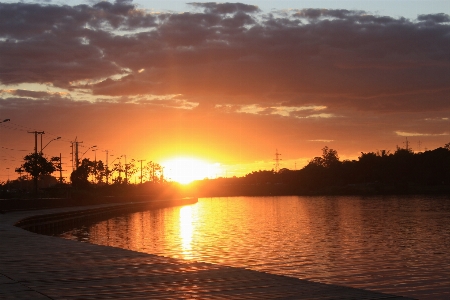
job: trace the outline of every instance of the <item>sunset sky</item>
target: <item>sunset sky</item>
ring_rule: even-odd
[[[357,159],[360,153],[384,149],[394,151],[397,145],[403,148],[406,136],[415,152],[444,146],[450,139],[450,1],[416,1],[397,0],[385,1],[248,1],[240,3],[166,1],[118,1],[114,2],[76,1],[47,1],[0,2],[0,121],[9,118],[10,122],[0,124],[0,181],[16,178],[13,170],[22,163],[22,157],[34,150],[34,136],[26,131],[44,131],[43,145],[59,135],[63,138],[50,143],[43,153],[49,156],[62,155],[66,170],[71,171],[71,141],[82,141],[80,151],[93,160],[94,154],[89,147],[98,145],[97,159],[105,160],[106,150],[113,155],[109,161],[124,154],[130,159],[161,162],[178,157],[188,157],[200,159],[214,166],[215,176],[240,176],[255,170],[273,168],[276,149],[281,153],[281,167],[292,169],[302,167],[325,146],[336,149],[342,159]]]

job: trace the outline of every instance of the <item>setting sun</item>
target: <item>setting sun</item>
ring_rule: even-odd
[[[170,159],[160,163],[164,168],[164,177],[170,181],[175,181],[183,184],[187,184],[195,180],[199,180],[207,178],[214,178],[220,175],[221,171],[220,164],[217,163],[213,164],[203,161],[199,159],[182,157]]]

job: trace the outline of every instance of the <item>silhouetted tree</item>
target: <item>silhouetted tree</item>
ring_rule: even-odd
[[[103,183],[103,179],[106,178],[107,174],[107,170],[106,170],[105,166],[101,160],[94,162],[94,171],[93,169],[94,175],[93,173],[96,183]]]
[[[95,164],[92,162],[87,158],[86,158],[84,159],[83,159],[80,165],[77,169],[72,172],[70,178],[73,186],[79,188],[81,188],[89,186],[89,181],[88,179],[90,174],[91,174]]]
[[[143,168],[143,178],[144,182],[146,177],[147,178],[149,179],[147,180],[153,183],[160,183],[166,181],[164,180],[163,171],[163,167],[157,163],[152,161],[149,161]]]
[[[326,168],[339,164],[339,157],[337,151],[326,146],[322,149],[322,157],[316,157],[309,161],[309,165],[325,167]]]
[[[322,153],[323,165],[325,167],[330,167],[335,165],[339,163],[339,157],[337,151],[326,146],[322,149]]]
[[[24,157],[24,162],[21,167],[23,170],[31,175],[33,179],[35,188],[35,192],[37,193],[38,184],[38,180],[39,176],[44,175],[49,175],[56,170],[54,164],[45,157],[44,157],[42,153],[32,153]]]
[[[130,177],[132,177],[137,171],[137,169],[134,158],[130,162],[125,165],[125,176],[126,180],[125,183],[128,183]]]
[[[114,166],[112,170],[111,169],[112,174],[116,173],[117,171],[118,175],[114,178],[112,178],[112,182],[115,184],[121,184],[123,181],[122,173],[124,173],[125,169],[121,162],[119,161],[118,163],[114,164]]]

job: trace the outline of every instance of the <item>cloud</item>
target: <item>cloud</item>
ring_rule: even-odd
[[[358,16],[365,15],[365,11],[354,11],[342,9],[315,9],[307,8],[309,9],[295,10],[291,10],[294,11],[293,16],[302,18],[313,19],[323,18],[330,17],[341,19],[344,19],[350,16]]]
[[[309,140],[307,141],[314,142],[323,142],[327,143],[332,142],[335,140],[321,139],[316,139],[314,140]]]
[[[302,148],[304,142],[326,136],[338,146],[367,151],[386,146],[360,149],[372,140],[394,142],[403,134],[419,134],[430,139],[442,133],[442,123],[429,120],[446,120],[450,114],[450,17],[446,14],[419,15],[416,20],[375,15],[355,10],[309,9],[265,13],[256,6],[237,3],[190,3],[191,11],[180,13],[155,13],[140,9],[129,0],[75,6],[32,3],[0,3],[0,82],[2,91],[0,105],[8,113],[31,118],[18,110],[34,110],[55,107],[60,115],[69,115],[73,125],[88,110],[90,117],[104,121],[121,120],[121,114],[129,114],[124,118],[129,125],[141,118],[139,135],[146,136],[163,122],[168,129],[174,123],[182,125],[165,133],[181,140],[199,142],[199,137],[224,136],[225,142],[213,141],[225,150],[230,143],[237,149],[241,142],[247,157],[257,156],[256,151],[279,144]],[[48,91],[40,91],[25,87],[29,84],[45,86]],[[232,129],[240,134],[226,133]],[[124,133],[121,138],[132,138]],[[97,128],[93,122],[89,128]]]
[[[281,93],[301,105],[345,106],[360,110],[401,110],[401,106],[390,105],[400,100],[409,103],[408,97],[424,99],[428,93],[427,109],[440,109],[448,103],[445,97],[450,79],[450,52],[448,14],[418,15],[417,22],[408,19],[371,15],[361,11],[318,9],[293,10],[286,14],[264,14],[255,6],[237,3],[190,3],[201,11],[193,12],[153,14],[139,9],[130,1],[100,2],[94,5],[62,6],[18,3],[0,5],[0,29],[2,70],[0,80],[4,84],[15,84],[29,82],[50,83],[70,90],[80,88],[75,83],[82,80],[86,81],[93,94],[115,96],[151,94],[155,95],[181,94],[188,98],[204,98],[212,102],[217,95],[227,96],[231,104],[275,103],[275,96]]]
[[[54,92],[42,91],[38,91],[19,89],[11,89],[9,90],[0,90],[0,94],[4,94],[19,97],[31,98],[42,99],[51,97],[66,96],[69,94],[65,92]]]
[[[200,8],[204,8],[205,12],[215,14],[232,14],[241,12],[244,13],[252,13],[259,12],[259,8],[257,6],[244,4],[240,3],[217,3],[213,2],[205,3],[191,2],[193,3],[188,3],[189,5]]]
[[[408,132],[396,131],[395,133],[400,136],[410,137],[411,136],[417,137],[424,136],[424,137],[429,136],[447,136],[450,134],[446,132],[442,133],[424,133],[412,132]]]
[[[431,14],[423,15],[419,15],[417,19],[420,21],[424,21],[434,23],[443,23],[450,22],[450,16],[446,14],[442,13],[437,13],[439,14]]]
[[[427,109],[439,109],[446,105],[445,96],[450,78],[449,47],[448,38],[449,26],[435,23],[418,23],[405,19],[364,15],[359,12],[326,10],[320,12],[322,17],[332,17],[310,23],[293,22],[302,16],[309,18],[315,14],[309,10],[296,12],[286,17],[267,16],[261,20],[250,14],[245,15],[249,22],[231,26],[231,21],[235,16],[228,17],[211,8],[202,13],[187,13],[161,17],[158,27],[150,34],[140,35],[138,40],[133,37],[124,38],[124,44],[130,44],[137,55],[123,55],[128,49],[117,44],[110,56],[120,65],[127,66],[134,71],[143,68],[150,71],[137,74],[132,78],[113,80],[91,86],[95,94],[117,95],[139,93],[159,94],[176,93],[191,97],[205,96],[213,101],[210,96],[227,95],[231,102],[244,100],[248,104],[274,101],[273,96],[281,93],[299,102],[298,105],[312,104],[332,106],[336,103],[363,110],[398,109],[403,106],[390,105],[398,100],[409,102],[408,98],[434,98],[427,102]],[[318,99],[313,102],[304,99],[304,95],[312,95]]]

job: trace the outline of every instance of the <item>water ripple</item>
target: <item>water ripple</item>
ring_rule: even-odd
[[[450,201],[444,198],[404,197],[372,198],[348,197],[236,197],[232,198],[206,198],[191,206],[171,208],[137,213],[111,219],[86,228],[77,229],[63,235],[68,238],[166,256],[202,261],[240,267],[327,283],[338,284],[424,299],[450,299]]]

